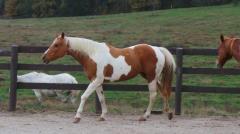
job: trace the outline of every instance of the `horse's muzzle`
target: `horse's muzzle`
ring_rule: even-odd
[[[50,63],[48,62],[50,61],[46,59],[46,55],[43,55],[42,57],[42,61],[46,64]]]

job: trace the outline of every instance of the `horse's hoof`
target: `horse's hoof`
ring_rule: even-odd
[[[100,121],[105,121],[105,118],[101,117],[97,120]]]
[[[146,121],[146,118],[145,117],[141,117],[140,116],[139,121]]]
[[[169,113],[168,114],[168,118],[170,121],[173,117],[173,113],[171,112]]]
[[[75,123],[75,124],[80,122],[81,118],[77,117],[75,117],[73,123]]]

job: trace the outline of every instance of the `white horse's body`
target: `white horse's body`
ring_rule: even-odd
[[[76,84],[78,83],[76,79],[71,75],[66,73],[63,73],[54,75],[50,75],[43,73],[33,72],[17,76],[17,78],[18,82],[33,83],[65,83]],[[70,90],[66,91],[62,90],[58,90],[40,89],[32,89],[34,92],[39,102],[42,102],[43,96],[56,96],[60,98],[63,102],[66,102],[68,99],[68,97],[64,95],[66,92],[70,92],[70,98],[72,103],[75,103],[77,97],[79,93],[79,91],[75,90]]]

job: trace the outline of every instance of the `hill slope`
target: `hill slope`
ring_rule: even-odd
[[[56,35],[58,33],[63,31],[67,33],[67,35],[74,36],[80,36],[100,41],[104,41],[111,42],[117,46],[123,46],[135,44],[137,42],[142,41],[158,43],[161,43],[165,45],[178,44],[182,44],[183,46],[198,47],[216,47],[218,40],[219,33],[238,35],[240,36],[239,26],[240,28],[240,8],[230,5],[224,6],[200,7],[194,8],[176,9],[147,12],[143,12],[122,14],[99,16],[75,17],[44,18],[40,19],[35,18],[29,19],[0,20],[0,46],[7,46],[14,43],[17,44],[49,44]]]
[[[176,44],[187,47],[208,47],[217,48],[220,33],[231,34],[240,36],[240,7],[226,6],[201,7],[195,8],[177,9],[148,12],[142,12],[134,13],[99,16],[73,17],[49,18],[35,19],[37,18],[28,19],[0,20],[0,48],[10,46],[11,44],[30,45],[49,45],[57,33],[64,31],[68,35],[85,37],[96,40],[110,42],[116,46],[122,47],[131,45],[143,41],[148,42],[161,43],[165,46]],[[223,115],[222,111],[226,111],[232,113],[239,114],[240,109],[239,100],[240,95],[210,94],[183,93],[183,112],[188,114],[197,113],[218,114]],[[135,111],[131,108],[140,108],[144,109],[148,102],[148,95],[145,93],[133,92],[135,93],[110,92],[106,92],[107,100],[110,100],[110,111],[121,112],[120,107],[124,111]],[[240,86],[239,80],[240,76],[198,75],[183,75],[185,85],[227,86],[236,87]],[[55,101],[48,101],[44,103],[46,105],[35,105],[33,94],[30,90],[18,90],[18,109],[37,111],[47,109],[74,111],[77,106],[71,106],[67,104],[62,104],[56,105]],[[215,57],[197,56],[188,56],[184,58],[184,66],[197,67],[215,67]],[[2,71],[0,76],[6,79],[2,84],[0,88],[0,106],[2,100],[5,110],[7,104],[9,81],[9,71]],[[19,59],[21,63],[42,63],[40,54],[20,54]],[[77,78],[80,83],[88,83],[86,76],[79,72],[70,72]],[[54,63],[76,64],[76,61],[70,57],[64,57]],[[139,83],[143,83],[146,81],[138,77],[127,82],[132,84]],[[9,61],[9,58],[0,57],[0,62],[4,62]],[[231,62],[226,66],[236,66],[236,63]],[[88,109],[92,110],[94,105],[89,105]],[[161,101],[157,101],[156,107],[159,106]],[[19,75],[27,71],[18,71]],[[89,98],[93,103],[93,98]]]

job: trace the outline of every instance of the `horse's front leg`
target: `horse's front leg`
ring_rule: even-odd
[[[71,90],[70,96],[70,100],[72,104],[76,104],[76,99],[77,101],[78,96],[80,93],[80,91],[78,90]]]
[[[35,89],[33,89],[34,93],[37,98],[39,103],[42,103],[43,98],[42,100],[42,94],[39,90]]]
[[[91,82],[88,86],[86,90],[81,97],[81,101],[78,109],[73,123],[77,123],[79,122],[81,118],[81,114],[82,114],[85,103],[87,99],[97,88],[98,87],[102,85],[103,81],[104,80],[99,79],[95,79],[95,80]]]
[[[102,86],[99,86],[96,90],[101,106],[102,110],[101,117],[100,115],[99,121],[105,121],[105,115],[107,112],[107,108],[104,95],[103,93],[103,89]]]
[[[62,91],[55,90],[57,97],[64,103],[66,103],[68,99],[68,97],[66,95],[65,97]]]

